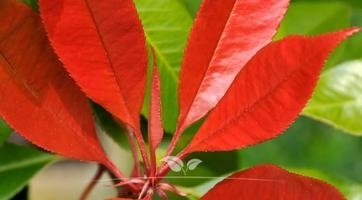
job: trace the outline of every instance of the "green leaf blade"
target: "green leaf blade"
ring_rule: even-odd
[[[136,0],[135,3],[145,31],[147,43],[155,49],[157,59],[157,63],[160,71],[161,82],[162,108],[163,124],[166,131],[173,132],[175,128],[178,111],[177,94],[178,76],[182,57],[188,33],[192,23],[192,18],[185,6],[178,1],[161,0],[157,1]],[[142,113],[147,117],[148,104],[146,101]]]
[[[33,176],[45,166],[53,160],[53,156],[28,147],[14,145],[14,144],[5,143],[0,149],[0,181],[0,192],[0,200],[9,199],[23,188]]]
[[[323,73],[320,78],[320,80],[316,88],[313,96],[307,107],[306,107],[302,113],[310,117],[324,122],[355,135],[362,136],[362,125],[359,120],[362,119],[362,86],[360,82],[362,79],[362,60],[356,60],[344,63]]]

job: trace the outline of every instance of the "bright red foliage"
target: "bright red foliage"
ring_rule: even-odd
[[[92,117],[92,113],[85,96],[68,75],[51,48],[48,41],[40,19],[33,11],[21,4],[10,0],[1,0],[0,5],[0,19],[5,23],[1,23],[0,30],[0,114],[11,126],[31,142],[45,149],[65,156],[82,160],[97,161],[112,169],[115,174],[117,170],[105,155],[99,143],[95,130]]]
[[[152,165],[156,166],[156,150],[159,144],[161,143],[163,135],[163,132],[161,116],[161,109],[160,80],[159,73],[156,64],[156,60],[154,56],[153,61],[154,63],[152,71],[151,92],[149,111],[149,117],[148,128],[149,132],[148,134],[150,149],[150,154]],[[154,177],[156,172],[154,167],[152,174]]]
[[[154,57],[151,84],[148,134],[149,153],[140,131],[139,116],[146,86],[147,56],[144,33],[132,0],[40,0],[40,12],[52,46],[70,75],[64,69],[53,52],[38,16],[14,0],[1,0],[0,5],[0,114],[12,127],[33,143],[47,150],[72,158],[98,162],[106,166],[121,181],[117,186],[126,186],[117,199],[151,199],[156,192],[162,199],[168,199],[165,190],[183,196],[183,192],[162,180],[170,169],[165,163],[157,167],[156,150],[164,136],[161,120],[160,83],[158,71]],[[359,29],[353,28],[313,37],[292,36],[276,42],[270,42],[288,6],[289,0],[204,0],[198,14],[186,49],[181,72],[179,91],[180,112],[177,130],[166,155],[171,154],[184,129],[207,114],[204,123],[186,148],[180,152],[177,159],[182,158],[195,151],[224,151],[237,149],[258,143],[274,137],[282,132],[297,116],[310,97],[324,62],[332,50],[343,40]],[[215,186],[202,199],[305,199],[344,199],[337,190],[321,181],[293,174],[271,165],[264,165],[236,173]],[[127,180],[107,158],[100,146],[95,132],[91,111],[86,98],[76,84],[93,100],[105,108],[121,123],[126,125],[128,138],[135,158],[134,176]],[[141,171],[134,139],[138,142],[145,170]]]
[[[227,90],[237,74],[258,50],[270,42],[287,8],[289,0],[245,0],[241,1],[229,0],[204,0],[202,4],[195,21],[186,50],[183,60],[183,65],[181,69],[179,92],[180,112],[178,128],[182,130],[194,122],[202,117],[215,106]],[[260,6],[262,4],[271,6]]]
[[[187,148],[186,153],[190,153],[196,151],[221,151],[238,149],[250,145],[256,144],[273,137],[285,130],[288,125],[292,123],[305,105],[310,97],[317,80],[318,75],[328,55],[343,39],[357,31],[357,29],[348,29],[346,30],[308,38],[300,36],[292,36],[270,44],[259,51],[246,65],[240,72],[223,98],[207,118]]]
[[[237,172],[218,184],[200,199],[203,200],[219,200],[221,196],[222,199],[245,200],[245,199],[266,200],[305,200],[309,199],[328,200],[344,199],[341,193],[331,186],[319,180],[306,177],[288,172],[276,166],[270,165],[260,165],[243,171]]]
[[[146,80],[147,55],[146,53],[144,33],[132,0],[123,0],[125,1],[113,0],[102,1],[96,0],[40,0],[40,10],[44,24],[51,42],[56,52],[73,78],[82,89],[91,99],[100,104],[120,120],[138,131],[139,127],[139,115],[143,100]]]

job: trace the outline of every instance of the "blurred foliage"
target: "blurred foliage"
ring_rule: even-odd
[[[270,141],[244,149],[239,152],[241,168],[248,167],[263,163],[273,163],[284,167],[291,168],[295,171],[310,176],[322,179],[335,185],[349,196],[348,189],[351,185],[357,186],[362,184],[362,160],[359,155],[362,151],[362,138],[346,134],[330,126],[303,116],[301,116],[284,134]]]
[[[192,17],[186,7],[178,1],[162,0],[153,1],[145,0],[134,0],[143,25],[146,37],[147,43],[154,48],[157,59],[157,65],[159,69],[161,82],[162,117],[164,127],[166,131],[172,133],[175,128],[177,119],[178,111],[177,87],[178,83],[178,74],[180,67],[185,44],[192,22]],[[145,116],[147,116],[148,107],[147,98],[141,113]]]
[[[16,144],[5,143],[0,149],[0,192],[0,200],[5,200],[9,199],[23,188],[34,175],[42,169],[42,168],[53,160],[53,156],[30,147],[22,146],[14,145]]]

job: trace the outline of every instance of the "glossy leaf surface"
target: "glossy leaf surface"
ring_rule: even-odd
[[[356,31],[356,29],[349,29],[341,31],[309,38],[300,36],[292,36],[270,44],[261,50],[247,65],[239,74],[228,91],[220,102],[210,114],[193,139],[185,152],[188,153],[196,151],[209,151],[232,150],[259,143],[263,141],[274,137],[286,128],[297,116],[304,106],[311,95],[319,73],[328,54],[344,39]]]
[[[64,69],[49,45],[39,17],[28,8],[21,4],[8,0],[2,0],[0,4],[0,19],[1,23],[0,30],[0,113],[2,118],[14,129],[31,142],[47,150],[69,157],[84,160],[98,161],[104,164],[109,163],[99,144],[94,128],[91,110],[85,96],[75,84]]]
[[[0,199],[9,199],[23,188],[31,178],[47,164],[53,160],[53,156],[39,151],[32,148],[5,143],[0,149],[0,188]]]
[[[184,56],[180,77],[179,96],[180,108],[180,112],[178,128],[182,130],[205,115],[209,110],[215,106],[225,93],[239,71],[260,48],[270,42],[285,12],[288,5],[288,0],[249,1],[233,0],[205,0],[202,4],[195,21]],[[259,6],[262,4],[267,4],[271,6]]]
[[[145,31],[147,43],[153,47],[155,51],[161,80],[162,90],[162,112],[164,129],[170,133],[174,132],[176,124],[178,112],[177,93],[176,94],[177,89],[180,65],[186,41],[192,22],[192,18],[184,6],[179,1],[173,0],[159,0],[155,1],[145,0],[134,0]],[[148,117],[149,103],[145,102],[142,114]]]
[[[324,72],[321,76],[316,88],[313,96],[307,107],[304,109],[303,114],[322,121],[353,134],[362,136],[362,126],[361,121],[355,119],[362,119],[362,85],[358,84],[362,79],[362,61],[358,60],[354,61],[350,61]]]
[[[55,50],[71,75],[86,94],[93,100],[105,108],[120,120],[138,131],[139,125],[139,115],[143,100],[146,81],[146,77],[147,57],[143,30],[134,6],[132,0],[119,1],[117,0],[103,1],[95,0],[56,0],[52,1],[44,0],[40,0],[40,10],[48,35]]]
[[[221,197],[224,199],[229,199],[242,200],[246,199],[265,200],[278,199],[282,200],[286,199],[291,200],[309,199],[324,200],[328,200],[332,199],[337,200],[344,200],[343,196],[332,186],[319,180],[291,173],[273,165],[260,165],[249,169],[235,173],[219,183],[201,198],[201,200],[217,200]]]

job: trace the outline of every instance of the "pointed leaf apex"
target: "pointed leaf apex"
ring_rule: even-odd
[[[263,142],[276,136],[282,132],[286,127],[294,121],[311,96],[317,81],[320,72],[326,59],[336,46],[349,36],[361,29],[358,28],[351,28],[311,37],[299,36],[291,36],[275,42],[271,43],[259,51],[242,70],[235,79],[227,92],[220,101],[218,105],[212,110],[199,130],[195,135],[188,147],[184,152],[189,153],[197,151],[222,151],[233,150]]]

